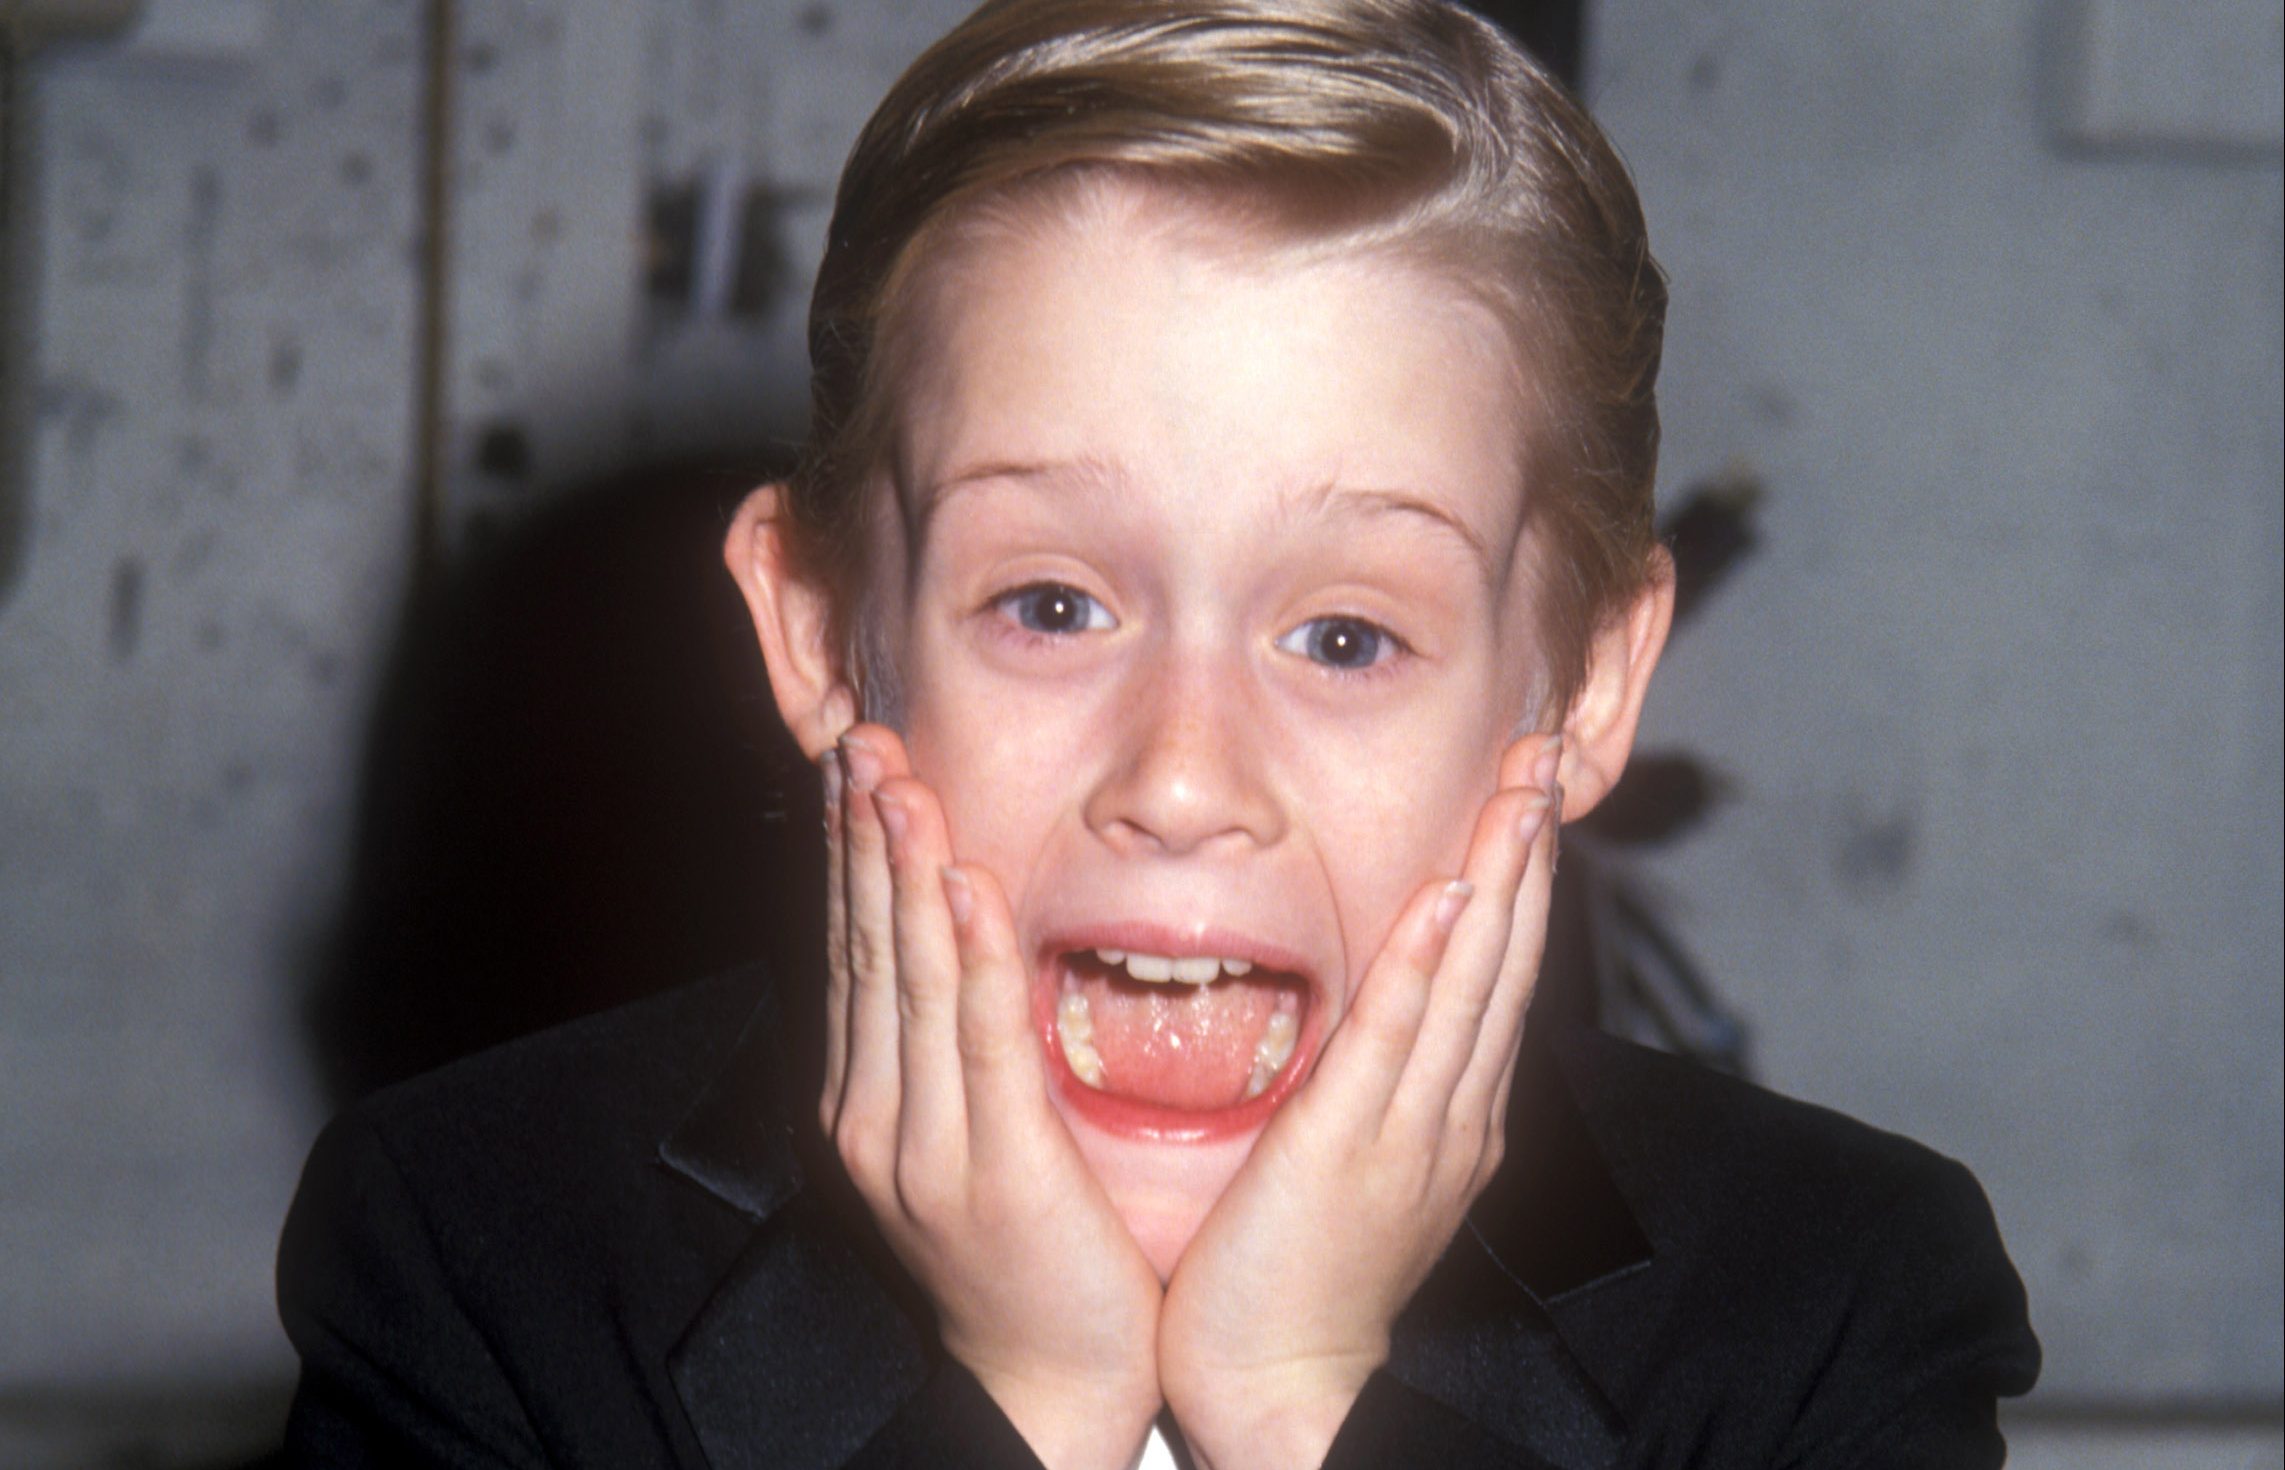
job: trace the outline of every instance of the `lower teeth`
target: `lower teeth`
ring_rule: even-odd
[[[1091,1013],[1086,997],[1073,990],[1060,996],[1056,1020],[1058,1036],[1064,1057],[1074,1075],[1087,1086],[1100,1090],[1105,1080],[1105,1066],[1094,1044]],[[1298,1039],[1298,1018],[1290,995],[1282,998],[1256,1045],[1244,1097],[1249,1100],[1262,1094],[1291,1058]]]
[[[1075,1075],[1086,1085],[1100,1089],[1103,1079],[1103,1063],[1092,1041],[1091,1014],[1085,997],[1075,992],[1062,995],[1058,1006],[1057,1029],[1066,1061]]]
[[[1245,1094],[1249,1099],[1260,1095],[1290,1059],[1298,1036],[1298,1021],[1292,1012],[1282,1008],[1272,1015],[1256,1048],[1251,1072]]]

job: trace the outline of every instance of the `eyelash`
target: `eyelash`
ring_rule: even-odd
[[[1414,655],[1414,650],[1398,633],[1370,619],[1348,614],[1330,614],[1306,620],[1275,641],[1277,647],[1307,660],[1327,677],[1346,682],[1392,677],[1395,664]],[[986,606],[1004,620],[1004,635],[1031,645],[1044,645],[1063,641],[1082,633],[1108,630],[1118,625],[1098,598],[1069,585],[1051,580],[1014,587],[992,597]],[[1372,663],[1350,668],[1312,656],[1305,647],[1288,647],[1298,636],[1305,641],[1310,630],[1336,627],[1360,631],[1381,644]],[[1029,601],[1048,597],[1068,598],[1082,605],[1081,612],[1091,611],[1084,626],[1058,629],[1030,626],[1022,610]]]
[[[1331,614],[1307,620],[1277,640],[1280,649],[1304,658],[1330,678],[1347,682],[1393,677],[1396,665],[1414,654],[1412,647],[1396,632],[1367,618],[1344,614]],[[1362,666],[1346,667],[1316,658],[1303,647],[1288,647],[1298,637],[1305,641],[1309,630],[1342,627],[1364,632],[1380,642],[1382,655]]]
[[[1117,625],[1099,599],[1067,584],[1044,580],[1013,588],[992,597],[987,604],[988,608],[1005,620],[1008,635],[1031,643],[1049,643],[1064,640],[1081,633],[1106,630]],[[1056,595],[1073,600],[1102,617],[1103,625],[1098,627],[1094,616],[1088,616],[1086,626],[1058,629],[1034,627],[1027,623],[1021,610],[1027,600]]]

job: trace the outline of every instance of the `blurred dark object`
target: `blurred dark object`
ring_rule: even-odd
[[[1632,758],[1622,781],[1595,811],[1578,823],[1579,828],[1608,843],[1624,846],[1644,846],[1666,842],[1697,826],[1724,796],[1723,784],[1693,756],[1662,753],[1642,753]]]
[[[1727,795],[1722,780],[1688,752],[1637,752],[1621,782],[1598,809],[1565,830],[1536,1016],[1585,1022],[1736,1075],[1749,1075],[1749,1033],[1741,1016],[1727,1004],[1662,920],[1629,869],[1632,853],[1675,841],[1699,827]],[[1763,494],[1758,478],[1735,469],[1686,491],[1660,531],[1676,562],[1676,633],[1687,627],[1711,596],[1751,555],[1759,540],[1754,521]]]
[[[1676,563],[1676,627],[1680,628],[1693,619],[1705,598],[1725,581],[1738,564],[1754,551],[1759,541],[1753,519],[1763,493],[1759,479],[1744,469],[1734,467],[1692,489],[1661,530]]]
[[[768,316],[787,294],[806,284],[796,279],[785,243],[787,212],[821,202],[820,190],[748,180],[726,162],[718,162],[696,175],[654,186],[647,201],[644,237],[645,291],[654,304],[674,314],[712,318],[725,316],[758,319]]]
[[[1570,89],[1577,91],[1581,86],[1585,36],[1585,0],[1552,0],[1546,4],[1533,0],[1466,0],[1468,7],[1504,28]]]
[[[347,907],[326,951],[309,1019],[322,1072],[337,1102],[496,1042],[746,961],[808,912],[785,805],[808,791],[799,755],[778,724],[742,602],[719,560],[727,515],[756,477],[662,470],[565,495],[524,523],[468,548],[420,587],[402,622],[370,738]]]
[[[26,557],[32,522],[28,463],[36,334],[32,316],[38,230],[33,216],[35,148],[28,62],[35,51],[52,42],[82,40],[121,31],[137,18],[141,0],[0,0],[0,604],[4,604]]]

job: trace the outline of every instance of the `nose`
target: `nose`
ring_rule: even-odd
[[[1088,826],[1117,850],[1177,855],[1275,845],[1285,833],[1285,816],[1268,778],[1273,735],[1262,711],[1255,708],[1249,680],[1235,662],[1173,648],[1139,666],[1120,700],[1113,736],[1113,757],[1085,805]]]

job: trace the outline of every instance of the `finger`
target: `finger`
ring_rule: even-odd
[[[1566,738],[1561,731],[1527,733],[1514,741],[1502,752],[1496,786],[1501,789],[1526,787],[1542,791],[1551,791],[1557,778]]]
[[[847,959],[850,974],[849,1029],[841,1112],[843,1120],[853,1112],[876,1119],[893,1117],[900,1101],[892,886],[888,868],[886,839],[872,795],[881,781],[901,773],[901,747],[879,726],[859,726],[844,735],[840,748],[846,777],[843,837]]]
[[[1292,1101],[1328,1115],[1334,1125],[1376,1137],[1415,1043],[1427,1007],[1431,982],[1456,925],[1465,921],[1475,890],[1462,881],[1425,886],[1407,903],[1330,1038],[1307,1088]]]
[[[971,1134],[1003,1133],[1028,1114],[1035,1115],[1045,1102],[1044,1043],[1035,1028],[1030,981],[1004,894],[989,872],[974,867],[946,867],[943,877],[948,904],[954,920],[962,972],[956,1020]]]
[[[1410,1056],[1392,1107],[1398,1124],[1440,1132],[1453,1090],[1477,1047],[1483,1018],[1499,979],[1510,935],[1515,895],[1526,866],[1528,845],[1536,836],[1545,812],[1545,796],[1530,790],[1498,791],[1482,808],[1464,874],[1482,896],[1456,928],[1433,983],[1419,1039]]]
[[[843,841],[845,784],[838,748],[825,751],[819,760],[824,814],[827,888],[826,923],[827,993],[825,1004],[826,1032],[826,1060],[820,1104],[821,1122],[830,1135],[840,1112],[845,1075],[849,1029],[850,977]]]
[[[1520,1064],[1520,1046],[1509,1050],[1498,1076],[1487,1118],[1504,1131],[1508,1118],[1513,1087]],[[1463,1087],[1469,1085],[1464,1079]]]
[[[1484,1120],[1495,1124],[1503,1117],[1507,1085],[1544,953],[1561,816],[1562,788],[1556,783],[1547,797],[1544,820],[1530,848],[1526,871],[1515,899],[1507,948],[1501,964],[1499,981],[1483,1019],[1476,1050],[1453,1092],[1450,1114],[1453,1119]]]
[[[956,1165],[944,1151],[958,1144],[964,1130],[964,1104],[955,1023],[961,971],[941,874],[950,856],[941,808],[923,784],[906,776],[884,781],[873,795],[889,843],[901,1096],[899,1139],[902,1152]]]

